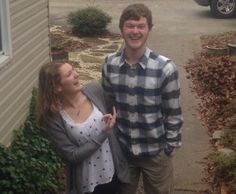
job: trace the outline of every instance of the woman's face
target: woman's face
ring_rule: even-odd
[[[66,94],[75,93],[81,90],[82,88],[82,86],[79,80],[79,76],[78,73],[73,66],[67,63],[65,63],[59,68],[58,72],[60,76],[61,80],[61,81],[58,87],[57,86],[58,91]]]

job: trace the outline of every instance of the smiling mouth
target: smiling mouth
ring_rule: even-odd
[[[131,40],[140,40],[142,38],[140,37],[130,37]]]

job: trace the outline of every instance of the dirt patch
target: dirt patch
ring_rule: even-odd
[[[57,50],[62,50],[62,49],[66,51],[73,51],[77,49],[84,49],[89,47],[89,45],[88,44],[78,40],[79,39],[75,40],[75,38],[71,37],[70,34],[67,29],[60,27],[55,27],[55,26],[50,28],[50,42],[52,51]]]

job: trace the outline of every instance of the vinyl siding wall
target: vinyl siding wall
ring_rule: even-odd
[[[40,66],[50,60],[49,54],[50,50],[49,45],[49,25],[48,0],[10,0],[10,17],[11,27],[12,49],[12,58],[0,71],[0,119],[0,144],[9,145],[12,139],[13,130],[18,129],[23,123],[28,112],[29,104],[31,97],[32,88],[37,84],[38,73]]]

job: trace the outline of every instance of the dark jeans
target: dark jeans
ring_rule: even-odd
[[[120,183],[117,177],[115,176],[114,176],[111,182],[105,184],[99,185],[96,186],[94,191],[91,193],[85,193],[88,194],[117,194],[118,192],[119,187],[119,183]]]

